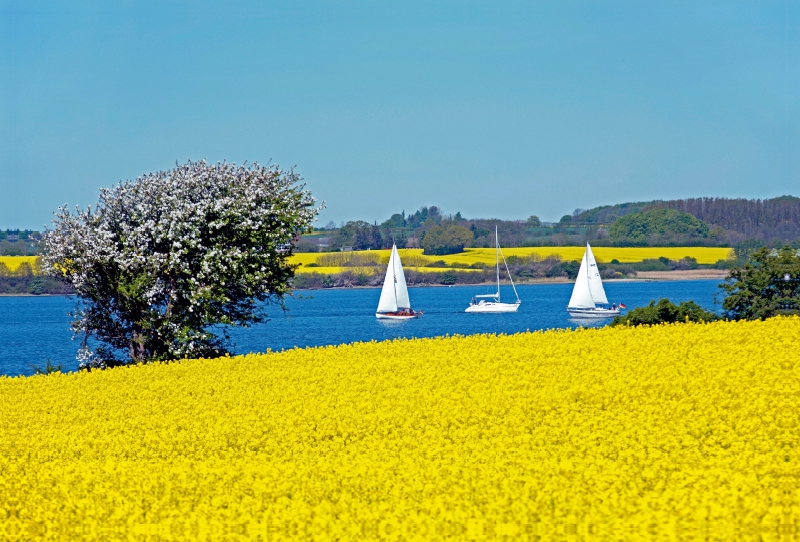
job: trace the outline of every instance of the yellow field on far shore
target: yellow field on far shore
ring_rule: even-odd
[[[21,265],[26,262],[33,266],[38,256],[0,256],[0,263],[4,264],[8,267],[10,271],[15,271]]]
[[[663,256],[673,260],[678,260],[688,256],[695,258],[700,264],[709,264],[732,257],[731,248],[705,247],[645,247],[639,248],[617,247],[593,247],[593,253],[599,262],[606,263],[616,258],[620,263],[640,262],[645,259],[656,259]],[[399,252],[404,263],[412,263],[418,266],[441,260],[448,264],[466,264],[483,263],[492,267],[495,260],[495,250],[488,248],[466,249],[463,253],[440,256],[424,256],[421,249],[400,249]],[[311,263],[316,263],[322,258],[347,260],[353,258],[372,258],[383,263],[388,262],[390,250],[377,250],[373,251],[358,251],[338,253],[300,253],[292,255],[290,262],[302,264],[299,272],[309,272],[315,268],[303,268]],[[528,257],[535,255],[543,259],[553,256],[559,257],[563,260],[581,260],[585,247],[520,247],[502,249],[507,258],[511,256]]]
[[[695,258],[700,264],[709,264],[732,257],[731,248],[703,247],[649,247],[637,248],[615,247],[592,247],[597,260],[602,263],[607,263],[616,258],[621,263],[639,262],[645,259],[655,259],[663,256],[673,260],[678,260],[687,256]],[[366,265],[360,266],[342,265],[356,259],[363,259],[365,264],[370,260],[380,265],[384,265],[388,262],[390,250],[361,251],[330,253],[299,253],[292,255],[289,262],[302,265],[298,269],[298,273],[309,273],[334,274],[349,270],[356,272],[375,272],[374,266]],[[463,253],[440,256],[424,256],[421,249],[399,249],[400,255],[406,269],[412,269],[422,272],[440,272],[450,268],[429,268],[423,266],[438,261],[443,261],[447,264],[471,265],[479,262],[493,267],[495,259],[495,250],[488,248],[466,249]],[[535,255],[543,259],[554,255],[564,260],[581,260],[585,247],[578,247],[520,247],[502,249],[505,256],[529,257]],[[0,261],[13,272],[24,262],[33,265],[37,257],[31,256],[0,256]],[[474,270],[454,268],[459,271],[474,271]],[[332,260],[327,265],[323,265],[324,260]],[[318,267],[308,267],[308,264],[318,264]],[[329,265],[334,262],[339,265]]]

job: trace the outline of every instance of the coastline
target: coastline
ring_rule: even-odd
[[[722,280],[728,276],[728,270],[706,269],[690,270],[647,272],[638,272],[635,278],[603,279],[603,283],[670,282],[692,280]],[[544,279],[538,279],[521,282],[515,282],[515,286],[530,285],[555,284],[574,284],[573,280],[562,278],[548,278]],[[494,285],[494,281],[480,283],[447,285],[439,284],[408,285],[408,289],[417,288],[427,288],[470,287]],[[358,286],[302,289],[297,287],[294,291],[346,290],[353,289],[381,289],[381,285],[375,286]]]
[[[694,270],[656,271],[638,272],[636,278],[604,279],[604,283],[625,282],[661,282],[695,280],[724,280],[728,274],[728,270],[708,269],[697,269]],[[575,282],[568,279],[560,278],[547,278],[514,283],[518,285],[562,284]],[[492,281],[482,283],[446,285],[439,284],[409,285],[408,288],[433,287],[441,288],[450,287],[470,287],[492,285],[496,283]],[[380,289],[382,286],[352,286],[350,287],[313,288],[304,289],[297,287],[294,291],[344,290],[353,289]],[[0,293],[0,297],[68,297],[76,294],[32,294],[26,293],[16,294]]]

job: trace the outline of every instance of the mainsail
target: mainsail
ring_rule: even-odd
[[[411,307],[411,305],[404,273],[400,257],[395,244],[393,244],[392,254],[394,255],[394,270],[396,282],[395,294],[397,307],[401,309]]]
[[[607,304],[608,302],[602,283],[597,264],[588,242],[586,251],[588,266],[588,274],[587,272],[590,293],[595,304]]]
[[[377,312],[396,312],[400,309],[405,308],[410,308],[410,302],[407,287],[399,254],[395,245],[393,245],[379,302]]]
[[[567,307],[582,308],[596,308],[589,288],[588,273],[587,253],[584,253],[581,264],[569,303]]]

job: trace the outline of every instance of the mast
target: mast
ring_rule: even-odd
[[[516,297],[518,303],[520,303],[520,300],[514,284],[513,279],[510,273],[510,269],[509,269],[503,253],[502,254],[502,250],[500,250],[500,254],[503,259],[505,268],[509,277],[509,280]]]
[[[498,228],[496,224],[496,265],[497,287],[497,296],[499,302],[500,294],[500,284],[499,261],[499,245]]]
[[[592,303],[596,306],[596,301],[595,303],[594,297],[591,292],[590,281],[590,269],[591,265],[589,265],[589,256],[588,256],[590,248],[589,249],[589,244],[587,241],[587,247],[585,255],[587,261],[586,272],[586,280],[588,288],[590,298],[592,299]]]
[[[395,304],[397,307],[397,280],[396,276],[394,259],[395,257],[395,250],[396,246],[393,241],[393,247],[392,252],[390,258],[390,265],[392,269],[393,287],[395,299]]]

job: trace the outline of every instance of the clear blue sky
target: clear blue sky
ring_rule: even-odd
[[[58,205],[95,203],[99,188],[189,159],[272,162],[287,168],[295,165],[314,194],[327,205],[317,224],[351,219],[384,220],[392,213],[432,205],[473,217],[525,218],[533,213],[548,221],[579,208],[626,201],[703,196],[763,198],[800,193],[800,3],[787,1],[715,2],[454,1],[392,2],[52,2],[0,0],[0,227],[42,228]]]

